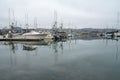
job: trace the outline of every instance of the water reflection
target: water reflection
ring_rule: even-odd
[[[106,46],[110,46],[108,45],[112,42],[109,41],[113,41],[114,44],[115,42],[115,47],[114,45],[115,48],[115,52],[116,50],[115,55],[116,55],[115,58],[116,56],[116,61],[118,61],[119,55],[119,45],[120,37],[107,37],[109,38],[105,37],[107,38],[103,38],[106,42]]]
[[[10,49],[9,53],[10,51],[9,56],[10,61],[9,59],[10,62],[10,66],[12,67],[16,66],[17,63],[16,62],[17,58],[16,60],[16,50],[18,50],[18,48],[17,44],[15,44],[12,42],[5,42],[4,44],[8,46],[9,46],[9,51]]]
[[[106,75],[107,73],[103,71],[107,70],[111,70],[110,69],[114,70],[115,73],[116,69],[113,69],[113,68],[115,64],[115,68],[119,69],[114,61],[119,62],[119,50],[120,40],[110,39],[92,39],[92,41],[87,38],[85,40],[85,37],[83,41],[83,39],[73,39],[58,41],[55,42],[53,41],[32,42],[4,42],[4,46],[7,46],[10,51],[4,51],[4,53],[6,52],[10,52],[8,60],[10,63],[10,64],[3,62],[6,61],[7,61],[7,59],[6,55],[4,55],[0,54],[1,56],[5,56],[2,61],[1,57],[0,59],[0,63],[3,67],[5,66],[9,67],[8,66],[10,65],[9,69],[10,73],[5,73],[4,77],[11,75],[17,77],[17,78],[13,80],[19,79],[18,80],[22,78],[22,80],[24,80],[22,77],[24,77],[24,75],[27,75],[27,79],[24,79],[26,80],[30,80],[31,78],[34,80],[37,76],[37,79],[48,80],[55,76],[63,78],[62,80],[65,80],[65,76],[66,77],[70,80],[79,80],[79,75],[83,75],[83,77],[89,76],[92,78],[95,76],[101,75],[98,77],[105,77],[101,74]],[[2,69],[6,70],[6,67],[5,68],[1,68],[0,66],[0,70]],[[73,79],[70,79],[70,78],[72,74]],[[88,57],[83,57],[83,55],[86,56]],[[57,80],[57,78],[53,78],[56,80]],[[46,75],[48,75],[47,77],[46,79]],[[5,74],[9,74],[10,75],[7,75]],[[69,49],[70,47],[71,49],[71,50]],[[2,73],[0,73],[0,74],[4,74]],[[112,68],[110,67],[113,66]],[[85,79],[88,80],[90,79]],[[96,79],[91,79],[94,80]],[[107,46],[106,44],[107,42]],[[45,79],[44,77],[45,75]],[[0,78],[1,80],[1,76]]]
[[[116,60],[118,60],[120,54],[119,51],[118,40],[116,42]]]
[[[13,43],[15,42],[9,41],[11,42],[4,42],[4,45],[8,45],[10,49],[10,52],[15,53],[16,53],[16,51],[18,48],[17,44]]]
[[[67,40],[68,39],[64,39],[60,41],[35,41],[29,42],[31,41],[25,42],[18,42],[12,41],[8,42],[4,42],[4,45],[9,45],[10,49],[11,52],[12,50],[12,53],[16,53],[16,50],[18,50],[18,44],[21,44],[22,46],[22,50],[31,51],[36,51],[37,50],[39,46],[47,46],[52,47],[52,48],[54,51],[54,53],[58,53],[59,50],[61,50],[62,55],[64,51],[64,44],[65,42],[69,42],[69,47],[72,46],[71,43],[72,42],[74,41],[74,44],[77,45],[77,41],[82,40],[89,40],[87,41],[92,40],[105,40],[106,42],[106,46],[108,46],[110,40],[116,41],[116,48],[118,53],[118,45],[120,38],[115,38],[117,37],[112,38],[108,38],[94,37],[77,37],[75,38],[71,38]]]
[[[57,63],[59,59],[59,55],[61,55],[59,53],[63,54],[64,44],[64,42],[68,41],[65,39],[60,41],[55,41],[52,43],[52,47],[54,55],[54,57],[55,65]]]
[[[22,50],[29,51],[37,51],[37,49],[41,48],[38,46],[46,46],[53,47],[51,48],[55,51],[53,52],[56,56],[56,54],[59,54],[57,53],[61,51],[62,55],[64,52],[64,44],[65,42],[69,42],[69,49],[72,45],[71,46],[71,42],[74,42],[75,45],[77,45],[77,41],[82,40],[89,40],[87,41],[92,40],[102,40],[102,39],[106,41],[106,46],[109,46],[109,43],[111,40],[116,41],[116,54],[117,52],[116,56],[117,56],[119,51],[118,50],[118,46],[119,48],[118,44],[120,39],[117,37],[112,38],[108,38],[94,37],[87,36],[83,36],[81,37],[71,38],[67,40],[68,39],[64,39],[60,41],[35,41],[29,42],[31,41],[25,42],[11,42],[13,41],[8,42],[4,42],[4,45],[9,45],[10,49],[11,52],[15,54],[18,49],[18,44],[21,44],[22,46]]]

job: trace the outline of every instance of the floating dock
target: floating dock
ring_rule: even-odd
[[[20,39],[8,38],[7,39],[5,38],[1,39],[0,40],[1,41],[41,41],[45,39]]]

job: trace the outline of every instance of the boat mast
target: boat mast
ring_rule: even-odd
[[[57,19],[57,13],[58,12],[54,11],[54,21],[55,21],[52,28],[53,35],[57,35],[58,29],[57,28],[58,24]]]
[[[61,20],[60,28],[60,32],[62,32],[63,26],[63,21]]]
[[[14,14],[14,10],[12,10],[13,15],[12,20],[13,20],[11,25],[11,9],[9,7],[9,27],[12,33],[13,32],[14,32],[13,28],[14,30],[14,20],[15,22]]]
[[[12,15],[13,13],[12,21],[13,19],[11,26],[12,31],[13,31],[15,22],[14,10],[12,8]]]
[[[12,10],[13,16],[13,21],[11,22],[15,23],[15,19],[14,10]]]
[[[117,29],[120,25],[119,24],[120,19],[119,21],[120,13],[118,11],[117,16]]]
[[[29,28],[28,21],[28,14],[25,14],[25,22],[26,32],[28,32],[28,26]]]
[[[37,28],[37,18],[35,18],[34,21],[34,26],[36,30]]]
[[[9,29],[10,27],[10,22],[11,24],[10,19],[11,21],[10,12],[10,7],[9,10]]]
[[[55,20],[53,27],[53,29],[57,29],[57,23],[58,25],[57,18],[57,13],[58,12],[54,11],[54,22]]]

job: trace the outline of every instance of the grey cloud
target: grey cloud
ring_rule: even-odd
[[[32,24],[35,17],[39,18],[38,19],[38,24],[47,26],[51,26],[53,22],[54,12],[55,9],[58,13],[58,21],[61,21],[61,17],[62,18],[66,26],[67,25],[70,23],[79,27],[83,27],[79,25],[83,25],[87,27],[89,26],[87,25],[112,25],[116,23],[116,20],[117,12],[120,11],[120,0],[1,0],[0,3],[0,12],[1,10],[0,17],[0,24],[5,24],[5,22],[7,26],[8,22],[8,10],[9,8],[14,9],[15,16],[19,23],[24,24],[25,14],[27,13],[29,17],[29,23]]]

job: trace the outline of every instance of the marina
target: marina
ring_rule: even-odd
[[[120,0],[0,0],[0,80],[120,80]]]

